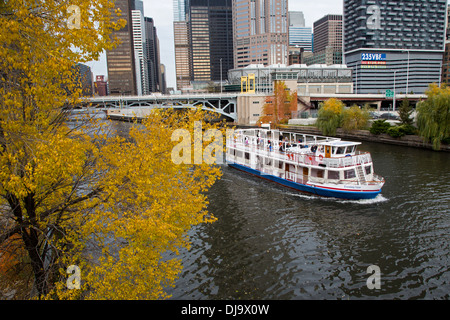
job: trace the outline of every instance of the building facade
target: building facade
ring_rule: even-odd
[[[424,93],[430,83],[437,83],[441,81],[442,62],[444,50],[445,22],[447,6],[447,0],[390,1],[386,0],[344,0],[344,59],[346,64],[353,69],[353,82],[355,86],[355,93],[383,93],[390,89],[397,93]]]
[[[287,0],[233,0],[233,22],[234,56],[234,68],[240,68],[252,64],[262,64],[266,65],[277,64],[287,64],[288,60],[288,4]]]
[[[119,18],[126,20],[126,24],[122,29],[113,31],[111,36],[119,38],[119,43],[114,49],[106,51],[107,64],[110,94],[113,95],[137,95],[136,84],[136,74],[134,52],[133,44],[132,23],[131,10],[135,9],[135,0],[115,0],[115,7],[120,9],[122,13],[120,17],[119,17],[113,13],[111,18],[113,22],[117,22]]]
[[[313,49],[313,55],[309,56],[304,62],[309,65],[314,64],[323,64],[330,65],[343,63],[342,54],[343,33],[342,32],[342,15],[327,15],[314,22]]]
[[[106,80],[104,75],[97,75],[96,78],[96,80],[94,84],[95,90],[95,94],[98,96],[107,96],[108,94],[108,84]]]
[[[294,47],[303,48],[303,51],[312,52],[313,35],[311,27],[306,27],[303,12],[297,11],[292,11],[288,13],[289,33],[289,46]]]
[[[132,19],[133,41],[134,55],[135,61],[136,83],[136,91],[137,95],[145,95],[149,94],[149,78],[148,67],[147,46],[146,42],[147,38],[146,33],[146,29],[144,23],[144,18],[142,10],[132,10],[131,13]]]
[[[233,67],[233,53],[232,0],[174,0],[174,36],[176,71],[177,87],[179,90],[190,86],[194,83],[200,83],[219,82],[225,80],[227,71]]]
[[[190,51],[188,26],[187,22],[186,13],[185,0],[173,0],[174,16],[174,45],[177,90],[181,90],[183,88],[189,87],[191,79],[190,64]]]
[[[445,49],[442,67],[442,82],[447,84],[448,86],[450,83],[450,5],[447,10],[447,27],[446,32]]]
[[[149,92],[162,92],[161,90],[162,78],[160,64],[160,56],[159,39],[157,35],[157,31],[152,18],[148,17],[144,17],[144,20],[146,32],[146,50],[147,58],[148,80]]]
[[[189,37],[190,61],[191,81],[196,82],[203,82],[218,81],[226,79],[226,72],[233,67],[232,0],[187,0],[187,5],[186,10],[188,25]]]
[[[332,94],[343,93],[348,94],[353,92],[352,74],[352,70],[344,65],[335,65],[331,66],[323,65],[314,65],[308,66],[304,65],[273,65],[269,66],[257,65],[250,65],[246,67],[233,69],[228,72],[228,79],[232,88],[229,88],[236,90],[241,87],[241,82],[243,78],[251,77],[254,81],[255,92],[260,93],[271,94],[273,90],[273,81],[284,81],[289,88],[293,91],[297,91],[299,96],[307,96],[311,94]]]

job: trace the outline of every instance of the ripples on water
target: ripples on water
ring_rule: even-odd
[[[376,172],[386,178],[386,184],[382,193],[376,199],[355,201],[322,198],[297,192],[223,166],[224,176],[209,192],[210,210],[219,220],[215,223],[196,227],[191,231],[192,249],[181,253],[184,269],[174,289],[169,290],[174,299],[414,299],[449,299],[449,265],[450,203],[449,172],[450,154],[388,145],[364,143],[362,149],[372,152]],[[368,278],[367,269],[370,265],[378,265],[381,270],[381,290],[368,290],[366,283]]]

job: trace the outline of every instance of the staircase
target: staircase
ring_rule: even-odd
[[[360,185],[365,183],[366,182],[367,182],[363,169],[363,166],[360,165],[356,167],[357,177],[358,177],[358,181]]]

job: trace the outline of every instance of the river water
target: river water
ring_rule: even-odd
[[[216,183],[208,193],[210,202],[209,209],[218,219],[215,223],[193,227],[190,233],[192,245],[190,250],[182,250],[179,256],[183,261],[184,268],[174,288],[167,289],[174,299],[248,299],[268,299],[450,299],[450,153],[442,153],[414,148],[364,142],[358,149],[371,152],[374,163],[375,172],[387,179],[382,194],[373,200],[350,201],[324,198],[303,194],[224,166],[222,179]],[[380,271],[380,289],[369,289],[366,282],[373,274],[366,272],[370,265],[378,266]],[[117,129],[122,130],[126,123],[116,123]]]

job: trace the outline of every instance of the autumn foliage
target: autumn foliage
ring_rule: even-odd
[[[267,97],[266,102],[263,108],[263,112],[261,117],[260,117],[259,121],[263,123],[270,123],[274,125],[282,124],[286,124],[292,116],[292,112],[297,110],[297,92],[291,93],[283,81],[274,81],[274,95]]]
[[[205,112],[193,109],[185,113],[155,111],[143,124],[133,126],[127,139],[108,131],[108,123],[87,115],[73,122],[73,108],[81,103],[81,90],[73,71],[73,64],[96,60],[102,51],[113,47],[112,30],[123,28],[125,21],[111,22],[120,13],[110,0],[37,1],[19,1],[0,1],[0,222],[0,247],[4,247],[14,239],[23,250],[33,288],[27,297],[42,299],[151,299],[166,298],[165,288],[173,284],[181,269],[181,262],[175,257],[179,249],[190,247],[187,232],[193,225],[215,221],[207,211],[206,191],[220,176],[220,169],[213,164],[177,165],[171,160],[171,151],[175,144],[171,139],[172,131],[180,128],[192,130],[194,122],[201,122],[204,129],[218,127],[205,122]],[[77,265],[81,271],[81,289],[70,290],[66,285],[67,267]],[[67,28],[68,4],[79,6],[81,15],[80,29]],[[3,250],[3,269],[14,263],[15,257]],[[174,257],[166,258],[172,252]]]

